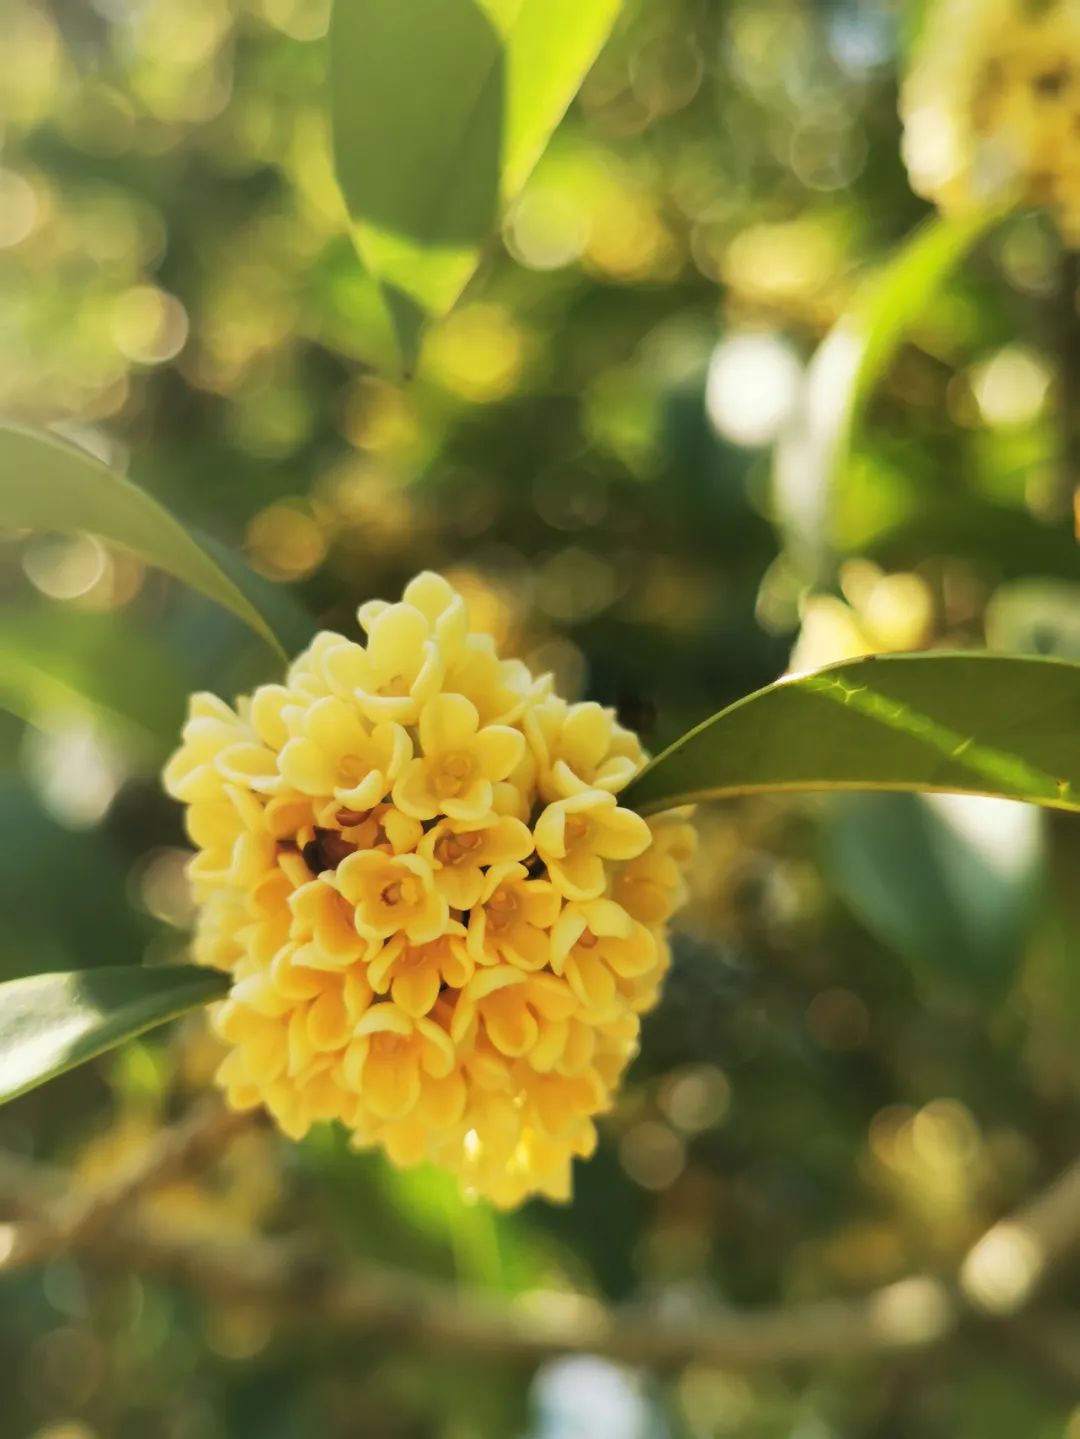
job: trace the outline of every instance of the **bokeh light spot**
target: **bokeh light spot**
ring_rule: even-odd
[[[801,366],[791,346],[779,336],[771,333],[746,333],[721,340],[710,360],[706,385],[706,409],[713,428],[723,438],[748,447],[762,446],[773,441],[792,411],[801,381]]]
[[[142,285],[130,288],[119,296],[113,304],[111,329],[114,342],[121,353],[134,362],[150,365],[162,363],[176,357],[188,338],[189,326],[186,310],[177,298],[153,286]]]
[[[327,546],[324,534],[316,519],[299,506],[284,503],[269,506],[254,517],[248,526],[245,545],[254,567],[269,578],[288,581],[303,578],[317,568],[325,558]]]
[[[1009,345],[999,350],[988,360],[974,368],[970,377],[971,388],[983,418],[991,428],[1011,428],[1029,424],[1038,417],[1046,402],[1052,379],[1052,372],[1044,359],[1035,352],[1020,345]]]
[[[536,184],[528,188],[509,211],[504,227],[504,236],[508,249],[515,259],[527,268],[539,271],[557,270],[580,259],[588,240],[590,229],[587,213],[570,190],[551,184]]]
[[[430,333],[425,344],[422,363],[425,374],[443,388],[473,403],[491,403],[504,397],[516,387],[524,365],[526,347],[524,334],[504,308],[493,304],[480,303],[465,306],[450,315]]]
[[[23,176],[10,169],[0,169],[0,249],[13,248],[32,233],[39,216],[39,203],[33,187]]]
[[[97,539],[89,536],[62,537],[58,536],[43,536],[30,541],[23,550],[21,566],[35,588],[52,599],[71,600],[86,594],[104,578],[108,564],[107,552]]]
[[[669,1188],[678,1178],[686,1165],[686,1153],[684,1141],[668,1125],[654,1121],[644,1121],[635,1125],[624,1134],[619,1147],[620,1162],[631,1179],[642,1188],[659,1191]]]
[[[721,1124],[728,1115],[731,1105],[731,1085],[722,1070],[712,1064],[698,1064],[675,1070],[664,1079],[659,1094],[659,1104],[667,1118],[676,1128],[686,1134],[695,1134]]]

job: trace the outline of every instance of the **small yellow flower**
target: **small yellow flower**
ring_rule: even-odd
[[[425,615],[413,605],[403,603],[389,606],[370,623],[367,648],[348,652],[354,660],[350,667],[355,697],[365,715],[374,720],[384,719],[405,723],[415,723],[422,708],[439,691],[445,668],[445,661]]]
[[[696,830],[686,821],[658,816],[648,823],[653,836],[652,844],[639,856],[625,864],[613,880],[612,895],[634,918],[646,924],[656,926],[667,922],[687,898],[685,870],[694,857],[697,846]]]
[[[288,709],[303,706],[304,698],[286,686],[277,684],[267,684],[257,688],[246,707],[242,701],[238,706],[239,713],[246,718],[247,722],[257,738],[266,748],[276,753],[282,749],[290,734],[284,713]]]
[[[458,820],[479,823],[492,812],[495,782],[505,780],[521,760],[525,744],[521,732],[503,724],[481,727],[476,706],[459,694],[441,694],[426,704],[419,717],[419,734],[422,757],[411,760],[393,788],[393,801],[403,812],[420,820],[431,820],[441,813]]]
[[[617,979],[635,979],[651,971],[657,964],[657,948],[654,936],[644,925],[636,921],[618,904],[609,900],[599,899],[588,902],[567,904],[553,930],[551,938],[552,968],[556,974],[565,975],[571,989],[585,1008],[601,1019],[616,1016],[620,1010]]]
[[[510,816],[499,816],[478,827],[471,823],[448,819],[441,820],[426,832],[417,847],[417,852],[430,861],[434,869],[436,887],[443,893],[452,909],[467,911],[479,903],[485,890],[486,874],[496,867],[524,860],[532,853],[533,839],[528,827],[520,820]]]
[[[1080,52],[1080,0],[939,0],[923,26],[901,94],[901,113],[904,123],[903,151],[913,187],[950,213],[992,205],[1028,203],[1044,205],[1053,213],[1068,247],[1080,248],[1080,135],[1076,123],[1080,77],[1075,59]]]
[[[339,834],[342,844],[354,849],[379,849],[392,854],[412,853],[416,849],[424,833],[423,826],[413,818],[404,815],[391,804],[379,804],[367,812],[341,808],[336,801],[329,801],[320,808],[317,816],[318,826]],[[323,864],[322,869],[333,868],[345,856],[339,853],[332,864]]]
[[[188,810],[186,826],[188,834],[199,851],[192,861],[189,872],[197,891],[204,885],[228,884],[241,889],[251,888],[272,865],[274,860],[274,840],[265,827],[261,808],[250,793],[234,786],[226,786],[220,800],[195,803]]]
[[[572,1189],[572,1162],[574,1158],[589,1158],[595,1150],[596,1132],[590,1121],[583,1121],[570,1139],[552,1140],[535,1128],[525,1128],[504,1164],[486,1177],[484,1188],[501,1207],[513,1207],[520,1204],[531,1192],[538,1192],[554,1202],[565,1202],[570,1198]]]
[[[343,1075],[374,1115],[382,1119],[399,1119],[410,1113],[421,1098],[424,1075],[435,1080],[449,1076],[454,1066],[454,1050],[450,1038],[438,1024],[427,1018],[414,1018],[392,1002],[382,1002],[369,1009],[356,1026],[355,1035],[342,1061]]]
[[[423,615],[428,624],[428,635],[437,645],[444,662],[454,659],[461,653],[468,635],[468,614],[464,600],[442,576],[426,570],[407,584],[402,595],[402,603],[411,606]],[[382,600],[372,600],[360,606],[357,617],[362,627],[369,636],[377,620],[393,606]]]
[[[462,694],[474,704],[483,724],[517,724],[530,703],[547,693],[551,682],[549,676],[534,677],[521,661],[500,659],[490,635],[469,635],[448,673],[445,686],[448,691]]]
[[[332,797],[339,806],[358,811],[368,811],[384,799],[413,753],[407,731],[399,724],[383,721],[370,730],[350,705],[335,697],[325,697],[305,709],[295,710],[298,734],[284,745],[277,760],[282,779],[297,792],[308,796]]]
[[[358,934],[370,941],[379,941],[400,932],[412,943],[421,945],[437,938],[445,931],[449,918],[449,907],[445,899],[435,888],[433,870],[426,860],[415,854],[388,855],[378,850],[354,851],[339,865],[333,878],[334,886],[354,908],[354,923]]]
[[[537,1075],[529,1085],[526,1097],[526,1113],[532,1126],[551,1139],[568,1138],[581,1128],[581,1121],[610,1107],[611,1100],[598,1074],[591,1070],[580,1076],[552,1074]]]
[[[251,919],[246,934],[246,956],[244,964],[237,969],[238,974],[262,970],[269,966],[281,949],[292,937],[294,925],[289,903],[292,886],[287,858],[279,857],[278,864],[268,869],[247,891],[247,904]]]
[[[430,1014],[443,987],[460,990],[468,983],[474,971],[474,962],[465,945],[465,930],[463,925],[451,921],[450,927],[436,939],[420,945],[413,945],[401,934],[392,936],[368,965],[367,979],[377,994],[389,993],[394,1003],[411,1017],[418,1018]]]
[[[207,894],[198,913],[192,947],[192,958],[196,964],[229,972],[233,971],[244,962],[246,950],[246,934],[250,921],[247,905],[242,892],[231,887],[216,887]]]
[[[308,702],[333,694],[344,693],[351,696],[352,652],[362,651],[362,647],[333,631],[320,631],[289,668],[284,688],[292,695]]]
[[[482,1024],[492,1044],[501,1055],[515,1059],[524,1056],[538,1043],[548,1021],[566,1021],[577,1007],[577,1000],[566,982],[551,974],[529,974],[510,965],[479,970],[464,988],[454,1013],[451,1034],[456,1042],[461,1042],[477,1024]]]
[[[555,801],[593,788],[615,793],[624,788],[644,764],[644,753],[637,737],[617,724],[613,710],[592,702],[569,705],[552,695],[528,717],[527,732],[538,763],[541,795],[546,799]]]
[[[656,964],[639,974],[621,974],[617,979],[617,990],[633,1015],[643,1014],[655,1007],[659,1000],[663,983],[670,968],[671,960],[670,946],[663,930],[653,930],[653,936],[656,947]]]
[[[566,799],[548,804],[534,826],[535,849],[546,865],[553,883],[570,900],[585,900],[600,897],[608,883],[604,860],[629,860],[643,852],[649,844],[650,833],[646,822],[634,812],[618,807],[614,794],[601,790],[585,790]]]
[[[559,914],[562,899],[548,880],[530,879],[528,869],[522,864],[494,865],[488,872],[478,904],[471,911],[468,935],[469,949],[479,964],[504,963],[528,971],[540,970],[550,962],[550,929]]]
[[[367,949],[365,939],[358,934],[354,920],[354,909],[333,885],[313,879],[293,890],[287,901],[291,917],[290,933],[293,938],[306,942],[310,949],[309,965],[318,968],[344,968],[355,965]]]
[[[400,603],[369,602],[358,612],[366,644],[324,630],[289,668],[284,684],[263,685],[233,708],[213,696],[195,695],[164,784],[187,807],[186,826],[196,850],[189,867],[197,909],[193,957],[230,974],[231,988],[212,1021],[229,1048],[216,1077],[232,1107],[266,1107],[285,1134],[299,1139],[318,1120],[339,1120],[357,1147],[379,1146],[397,1165],[435,1162],[456,1173],[464,1189],[506,1207],[537,1193],[559,1201],[570,1194],[572,1161],[590,1155],[596,1143],[595,1117],[607,1110],[638,1043],[639,1015],[655,1003],[670,959],[664,925],[683,894],[694,834],[680,813],[645,821],[617,803],[616,794],[645,761],[638,741],[597,704],[567,705],[521,662],[501,658],[490,635],[471,632],[464,601],[443,578],[426,573],[410,583]]]
[[[224,780],[217,766],[218,757],[229,748],[250,738],[250,734],[232,709],[217,697],[206,693],[197,693],[190,698],[188,716],[183,728],[181,746],[169,760],[163,772],[163,782],[168,792],[183,803],[212,802],[220,798],[223,790]]]

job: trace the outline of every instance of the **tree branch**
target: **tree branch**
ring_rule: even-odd
[[[1053,1266],[1080,1248],[1080,1161],[1076,1162],[1017,1213],[993,1226],[970,1250],[960,1270],[960,1288],[967,1301],[989,1314],[1006,1315],[1016,1312],[1033,1298],[1038,1288]]]
[[[1001,1235],[1023,1234],[1041,1257],[1040,1274],[1080,1242],[1080,1163],[1011,1219],[993,1227],[964,1260],[958,1289],[932,1276],[916,1276],[863,1296],[794,1304],[750,1312],[698,1307],[677,1313],[636,1308],[611,1310],[584,1296],[534,1293],[511,1303],[463,1293],[410,1276],[340,1263],[305,1239],[214,1242],[177,1235],[159,1224],[136,1203],[149,1189],[217,1153],[240,1121],[203,1108],[161,1140],[127,1176],[97,1195],[73,1195],[66,1176],[11,1156],[0,1156],[0,1207],[18,1221],[0,1232],[0,1274],[63,1252],[77,1253],[89,1266],[138,1272],[193,1289],[214,1300],[253,1304],[275,1315],[283,1327],[414,1345],[426,1350],[532,1364],[557,1354],[585,1351],[635,1365],[665,1370],[694,1360],[730,1368],[750,1368],[922,1350],[943,1344],[957,1332],[968,1306],[1003,1314],[1016,1312],[1034,1295],[1035,1279],[1002,1308],[986,1302],[987,1255],[1001,1254]],[[1055,1320],[1054,1334],[1066,1335],[1066,1321]]]
[[[42,1260],[62,1251],[81,1252],[117,1224],[138,1201],[154,1189],[201,1170],[214,1161],[235,1135],[255,1122],[251,1113],[234,1113],[214,1098],[195,1106],[179,1123],[163,1129],[152,1144],[115,1178],[101,1187],[73,1186],[68,1178],[43,1166],[29,1165],[13,1156],[0,1154],[0,1203],[16,1217],[28,1222],[9,1230],[1,1267],[10,1270]]]
[[[1080,255],[1066,248],[1061,256],[1059,285],[1056,299],[1059,367],[1057,395],[1060,418],[1060,447],[1059,474],[1053,497],[1055,516],[1073,513],[1077,528],[1077,539],[1080,540]]]

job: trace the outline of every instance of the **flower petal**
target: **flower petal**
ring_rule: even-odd
[[[477,732],[479,721],[475,706],[461,694],[446,693],[435,696],[425,705],[420,715],[419,732],[422,749],[426,756],[439,755],[467,747]]]

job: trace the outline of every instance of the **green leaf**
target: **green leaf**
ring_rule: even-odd
[[[908,0],[899,18],[899,46],[902,58],[910,58],[919,46],[927,27],[927,23],[933,6],[931,0]]]
[[[827,570],[835,490],[846,471],[854,440],[869,401],[912,327],[920,320],[964,257],[1003,215],[999,209],[988,209],[957,217],[936,217],[927,221],[912,234],[887,264],[864,284],[850,310],[842,316],[818,348],[808,369],[802,408],[777,448],[774,481],[776,506],[792,552],[808,572],[822,578]]]
[[[175,517],[148,494],[87,453],[54,436],[5,423],[0,425],[0,524],[12,527],[66,532],[88,532],[128,550],[146,562],[164,570],[216,601],[241,619],[285,659],[288,653],[275,629],[226,569]]]
[[[182,681],[176,661],[122,613],[94,614],[55,608],[0,613],[0,705],[33,724],[46,716],[78,714],[95,716],[114,728],[150,762],[157,763],[173,744],[183,718],[186,694],[193,686]]]
[[[131,853],[125,851],[112,829],[72,830],[44,811],[39,799],[21,774],[0,771],[0,903],[0,981],[48,972],[104,966],[117,955],[139,955],[161,932],[161,927],[140,904],[122,902],[126,885],[133,884]],[[63,874],[63,903],[57,903],[57,874]]]
[[[702,723],[657,757],[624,795],[624,803],[645,813],[704,799],[759,792],[822,790],[932,791],[991,795],[1080,812],[1080,665],[1042,658],[1012,658],[983,654],[932,653],[870,657],[787,678],[747,697]]]
[[[620,0],[408,0],[336,0],[329,35],[331,109],[336,170],[366,265],[382,283],[399,333],[404,361],[412,364],[425,320],[445,313],[457,301],[498,221],[500,209],[524,184],[604,42],[620,9]]]
[[[1043,870],[1042,816],[1032,807],[981,797],[948,795],[864,794],[839,796],[829,808],[823,832],[826,867],[835,889],[866,930],[898,954],[921,985],[990,1000],[1000,999],[1013,980],[1038,909]]]
[[[226,994],[229,981],[224,974],[194,967],[141,968],[133,966],[37,975],[0,984],[0,1102],[5,1102],[143,1032]]]

